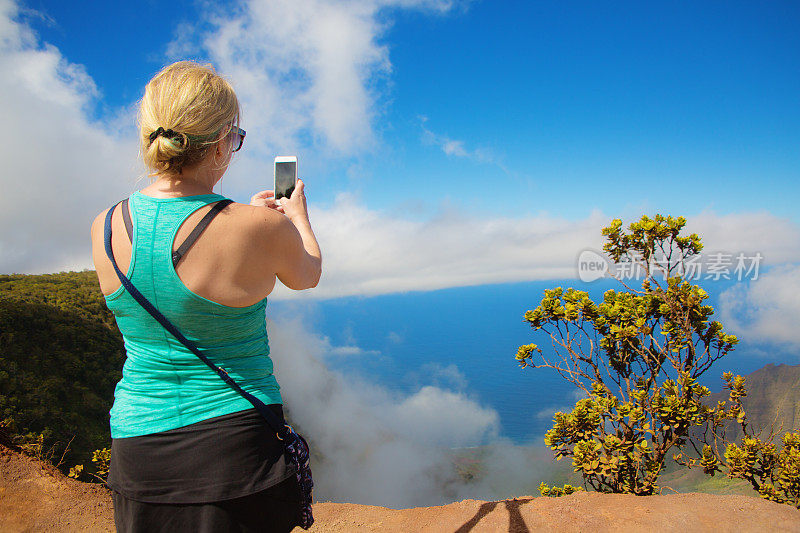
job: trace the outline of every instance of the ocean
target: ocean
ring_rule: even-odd
[[[345,377],[357,377],[401,394],[411,395],[427,384],[462,394],[483,406],[494,409],[500,417],[500,436],[510,438],[514,443],[543,445],[543,434],[552,427],[554,411],[570,411],[582,391],[550,368],[520,368],[515,356],[519,345],[537,343],[551,361],[557,361],[549,336],[541,332],[534,333],[523,317],[526,311],[538,305],[545,289],[559,287],[586,290],[597,304],[607,289],[625,289],[616,280],[600,280],[590,283],[571,280],[498,284],[366,297],[349,297],[318,301],[277,301],[268,303],[268,317],[300,315],[312,331],[329,339],[331,348],[324,363]],[[721,390],[723,371],[746,374],[771,362],[793,362],[791,355],[740,338],[740,344],[726,357],[715,362],[698,381],[713,392]],[[699,282],[711,297],[706,302],[719,311],[719,295],[736,281]]]

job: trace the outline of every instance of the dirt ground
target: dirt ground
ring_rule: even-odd
[[[557,498],[524,496],[513,499],[491,502],[465,500],[442,506],[396,510],[380,507],[341,503],[321,502],[314,504],[315,523],[309,532],[449,532],[453,533],[555,531],[560,532],[601,531],[776,532],[800,532],[800,510],[751,496],[690,493],[643,497],[583,492]],[[113,510],[108,490],[101,486],[83,483],[66,477],[53,467],[0,446],[0,532],[95,532],[113,531]]]

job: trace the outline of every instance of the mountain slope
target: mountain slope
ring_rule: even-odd
[[[52,448],[54,457],[59,458],[70,439],[72,453],[64,459],[67,464],[86,461],[92,450],[109,446],[108,412],[112,404],[114,387],[121,376],[124,354],[122,339],[111,314],[107,309],[94,272],[71,272],[58,274],[33,276],[0,276],[0,421],[13,418],[16,432],[22,434],[45,435],[45,448]]]
[[[749,425],[748,429],[766,430],[763,434],[764,439],[774,423],[775,432],[781,435],[792,430],[800,429],[800,365],[775,364],[771,363],[746,375],[745,386],[749,394],[742,401]],[[731,421],[726,428],[726,439],[739,441],[742,436],[741,427]],[[707,399],[706,405],[713,406],[720,400],[727,402],[729,390],[711,394]],[[778,438],[775,444],[780,445],[782,441]]]

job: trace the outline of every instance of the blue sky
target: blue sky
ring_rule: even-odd
[[[795,314],[800,241],[800,43],[798,3],[696,2],[598,4],[594,2],[506,2],[435,0],[292,1],[81,3],[0,0],[2,47],[0,96],[8,123],[18,124],[0,142],[8,167],[2,178],[6,193],[0,203],[0,272],[44,272],[91,267],[86,228],[97,212],[148,181],[136,157],[135,106],[148,79],[165,64],[185,58],[211,62],[232,82],[241,100],[247,141],[217,190],[241,202],[270,184],[272,158],[277,154],[297,153],[325,263],[325,275],[318,288],[298,295],[278,288],[272,298],[302,301],[546,281],[576,281],[576,261],[581,250],[602,248],[600,229],[617,216],[626,223],[659,212],[688,218],[686,233],[699,232],[708,252],[763,254],[762,272],[773,274],[759,283],[742,282],[726,301],[764,337],[777,327],[780,339],[796,339],[795,327],[777,318]],[[782,288],[784,300],[765,301],[770,283]]]
[[[323,251],[324,277],[317,288],[299,294],[278,288],[270,297],[284,324],[299,312],[303,326],[285,326],[298,334],[275,342],[291,352],[298,337],[313,339],[313,352],[344,376],[363,374],[388,397],[400,390],[407,395],[378,404],[427,418],[433,428],[451,423],[435,417],[446,404],[463,413],[465,441],[491,433],[493,414],[482,406],[500,409],[504,425],[521,405],[519,436],[544,428],[553,409],[576,399],[521,377],[512,355],[529,338],[522,316],[548,286],[577,286],[599,296],[599,285],[578,281],[576,262],[581,250],[602,248],[601,229],[617,216],[627,223],[658,212],[688,218],[686,233],[700,233],[708,252],[763,254],[759,279],[705,285],[727,329],[748,340],[734,368],[746,373],[768,361],[797,362],[800,351],[800,184],[800,5],[796,2],[614,2],[525,2],[430,0],[175,2],[68,2],[0,0],[0,107],[6,128],[0,134],[4,170],[0,175],[0,272],[32,273],[91,268],[88,227],[96,213],[148,182],[137,160],[134,106],[149,78],[165,64],[185,58],[211,61],[232,83],[242,103],[247,138],[218,191],[241,202],[270,185],[273,156],[295,153],[306,185],[311,219]],[[345,389],[357,405],[369,404],[375,388]],[[308,381],[286,373],[279,378],[290,396]]]
[[[298,154],[321,204],[329,205],[338,191],[354,191],[372,208],[393,208],[409,200],[421,208],[434,209],[444,199],[470,209],[532,214],[543,211],[568,218],[582,218],[595,207],[608,214],[660,211],[688,215],[710,207],[720,214],[762,210],[798,222],[800,147],[800,35],[795,30],[800,19],[800,7],[795,2],[747,3],[682,2],[665,5],[635,2],[601,5],[594,2],[481,2],[458,4],[448,10],[380,8],[374,16],[382,28],[374,34],[375,43],[385,48],[392,69],[374,74],[366,82],[376,90],[373,125],[377,142],[371,149],[342,151],[328,158],[310,151]],[[26,16],[43,41],[56,45],[67,60],[84,65],[100,90],[94,113],[129,105],[138,98],[147,79],[170,58],[166,52],[182,24],[196,24],[206,11],[196,3],[144,2],[140,4],[88,2],[76,6],[59,2],[30,1],[22,4],[44,16]],[[446,139],[457,142],[461,151],[448,154],[441,148]],[[209,58],[207,50],[195,49],[190,57]]]

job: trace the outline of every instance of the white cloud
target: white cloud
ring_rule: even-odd
[[[381,352],[377,350],[365,350],[359,346],[351,345],[347,345],[343,346],[332,346],[329,350],[329,354],[337,356],[364,356],[362,355],[373,356],[380,355]]]
[[[488,437],[492,439],[497,438],[499,427],[499,416],[493,409],[483,408],[474,401],[469,399],[463,394],[431,386],[424,386],[416,393],[405,399],[395,407],[392,416],[402,430],[428,443],[449,446],[468,446],[473,445]]]
[[[745,341],[759,341],[800,349],[800,271],[800,264],[787,264],[774,267],[747,284],[737,285],[721,294],[719,307],[720,319],[726,331]]]
[[[590,244],[600,245],[600,227],[609,221],[597,211],[584,220],[574,222],[539,216],[513,218],[475,214],[453,209],[445,210],[428,219],[408,219],[368,209],[348,195],[340,195],[331,209],[311,209],[310,216],[323,253],[323,276],[318,287],[307,293],[312,297],[332,297],[353,294],[368,295],[502,282],[573,277],[576,272],[575,262],[580,249]],[[286,297],[287,291],[276,291],[275,297]]]
[[[434,133],[425,125],[428,120],[424,115],[419,117],[422,133],[422,142],[438,146],[446,155],[470,159],[479,162],[488,163],[492,163],[500,167],[503,171],[507,172],[504,166],[498,162],[494,156],[485,148],[476,148],[472,150],[467,149],[464,141],[451,138],[445,135]]]
[[[765,211],[748,213],[735,213],[720,215],[709,209],[692,216],[681,213],[688,220],[682,234],[698,233],[704,246],[701,254],[706,255],[713,252],[726,252],[735,255],[741,252],[748,254],[759,251],[762,255],[764,263],[770,265],[778,265],[783,263],[800,261],[800,226],[785,218],[778,217]]]
[[[497,440],[499,416],[493,409],[482,406],[462,393],[428,385],[409,395],[402,395],[372,383],[330,370],[324,362],[328,341],[307,328],[301,317],[291,319],[275,318],[268,321],[272,357],[288,419],[309,442],[311,447],[316,499],[320,501],[332,500],[398,508],[447,503],[468,497],[490,499],[532,493],[551,464],[527,453],[528,448],[511,445],[507,440]],[[485,455],[482,464],[486,476],[469,483],[459,477],[453,465],[451,447],[476,445],[494,440],[493,445],[482,451]]]
[[[4,164],[0,182],[0,272],[50,272],[65,269],[79,269],[90,266],[89,229],[92,218],[115,199],[120,199],[133,190],[132,176],[141,173],[136,161],[137,147],[132,137],[110,126],[88,118],[98,95],[96,86],[83,67],[67,61],[55,47],[41,43],[29,28],[15,20],[19,13],[16,5],[8,0],[0,1],[0,99],[4,126],[0,132],[0,158]]]
[[[466,377],[462,371],[454,364],[443,365],[436,362],[429,362],[424,364],[420,368],[419,375],[434,385],[444,386],[458,390],[464,390],[468,385]]]
[[[453,363],[446,365],[434,361],[422,364],[418,370],[411,370],[406,373],[406,382],[417,384],[421,386],[432,386],[457,391],[462,391],[466,390],[468,386],[468,382],[464,373]]]
[[[296,0],[290,1],[250,0],[242,3],[237,11],[226,5],[212,14],[193,31],[185,25],[179,27],[167,51],[176,57],[202,47],[214,64],[232,80],[243,105],[243,112],[253,146],[258,146],[261,153],[268,154],[285,151],[300,152],[302,146],[327,151],[334,155],[349,155],[375,146],[374,120],[379,113],[382,82],[392,72],[388,46],[379,42],[390,22],[381,12],[394,8],[444,13],[453,8],[456,2],[429,0],[361,0],[353,3],[328,0]]]
[[[358,341],[353,334],[353,330],[351,325],[347,325],[341,330],[340,334],[343,338],[343,345],[334,345],[331,341],[329,337],[325,336],[322,340],[324,348],[323,353],[327,356],[340,357],[344,358],[351,357],[368,357],[384,359],[384,357],[379,350],[373,350],[365,349],[358,345]]]
[[[505,282],[576,278],[578,253],[587,248],[602,249],[603,239],[600,230],[614,218],[596,210],[584,219],[572,221],[544,215],[514,217],[470,212],[452,206],[429,217],[406,218],[367,208],[350,195],[341,194],[330,209],[311,208],[310,216],[323,253],[323,276],[317,288],[292,297],[325,298],[355,294],[368,295]],[[686,215],[688,222],[684,234],[697,231],[706,245],[705,251],[760,251],[767,265],[772,258],[800,260],[800,228],[792,222],[766,214],[749,214],[717,216],[705,211],[696,217]],[[281,289],[275,291],[274,298],[289,298],[289,291]]]

